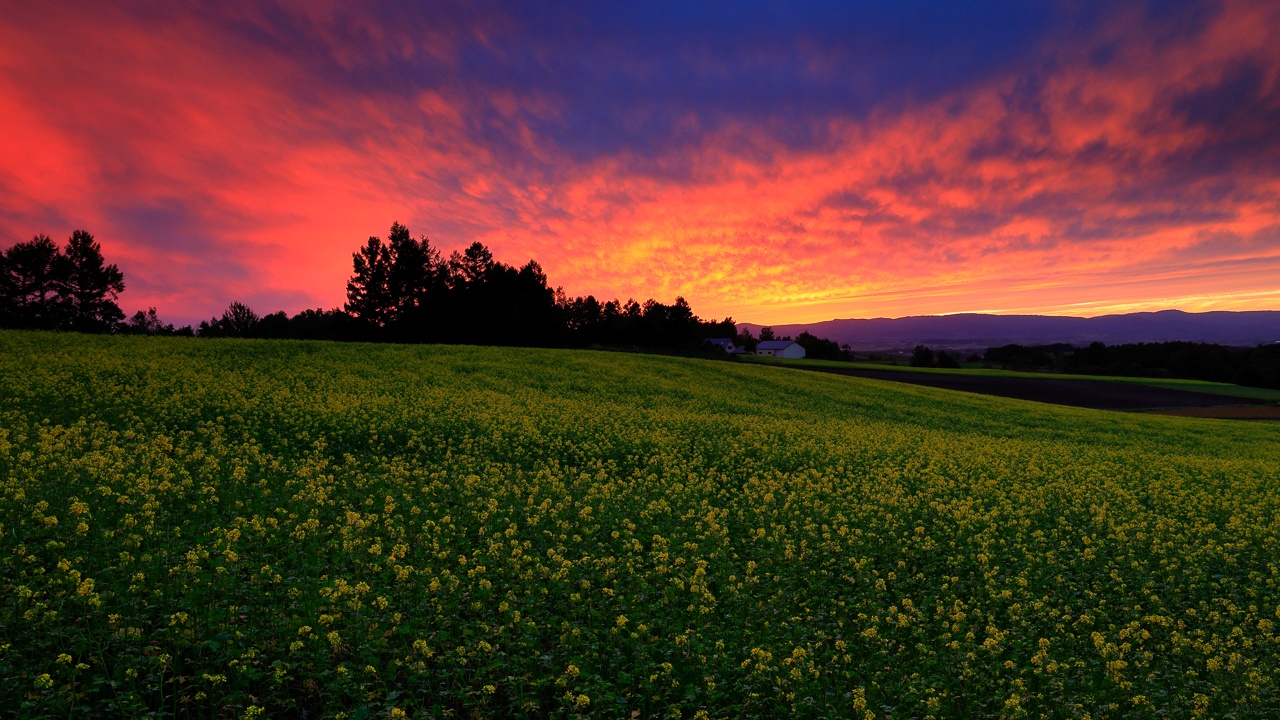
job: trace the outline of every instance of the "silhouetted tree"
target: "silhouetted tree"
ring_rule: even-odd
[[[932,367],[934,363],[934,354],[931,349],[923,345],[918,345],[914,348],[910,364],[913,367]]]
[[[199,335],[203,337],[227,337],[250,338],[257,336],[260,320],[259,316],[247,305],[236,300],[230,304],[220,318],[200,322]]]
[[[291,326],[290,319],[284,311],[279,311],[260,317],[253,327],[252,336],[258,338],[281,339],[292,337],[290,332]]]
[[[1070,345],[1035,346],[1030,347],[1017,344],[1011,344],[1000,347],[988,348],[983,359],[987,362],[1000,364],[1006,368],[1023,369],[1051,367],[1055,362],[1055,357],[1062,357],[1069,353],[1072,349]]]
[[[567,299],[562,297],[558,300],[566,343],[573,345],[600,345],[681,348],[691,351],[700,350],[708,337],[733,337],[738,334],[732,319],[721,321],[703,321],[694,314],[690,305],[684,298],[678,297],[674,304],[667,305],[651,299],[641,304],[632,299],[622,302],[614,299],[601,304],[593,295],[581,298]]]
[[[761,328],[759,340],[762,342],[767,341],[771,341],[776,339],[774,331],[772,327],[767,326]]]
[[[221,317],[220,322],[225,331],[233,337],[252,337],[255,333],[260,320],[259,316],[247,305],[236,300],[230,304]]]
[[[961,367],[959,363],[951,354],[944,350],[938,353],[936,362],[937,368],[957,369]]]
[[[305,310],[293,316],[289,322],[289,337],[297,339],[330,340],[348,340],[365,339],[358,322],[352,316],[340,309],[329,310],[317,309]]]
[[[554,345],[563,341],[565,329],[557,299],[558,292],[550,287],[547,277],[540,264],[531,259],[515,274],[513,291],[508,301],[510,310],[508,315],[513,338],[521,345]]]
[[[475,241],[462,252],[454,251],[450,256],[447,266],[446,287],[441,322],[436,328],[436,338],[448,342],[475,344],[499,344],[507,334],[509,309],[503,300],[512,292],[514,270],[493,260],[491,251],[481,243]]]
[[[582,344],[600,343],[607,325],[604,306],[592,295],[570,299],[559,300],[566,332]]]
[[[353,275],[347,285],[347,296],[346,311],[359,321],[373,328],[383,328],[390,318],[392,306],[389,285],[391,262],[389,249],[379,237],[371,236],[360,250],[353,254]]]
[[[63,317],[63,302],[60,294],[62,274],[65,268],[57,244],[42,233],[30,241],[17,243],[6,252],[0,254],[0,270],[3,274],[0,284],[0,321],[7,327],[42,329],[52,329],[60,325]]]
[[[805,330],[796,338],[796,342],[806,349],[806,358],[832,360],[848,360],[848,355],[835,341],[815,336]]]
[[[443,294],[447,288],[447,266],[425,235],[416,241],[412,238],[407,227],[394,222],[389,235],[389,266],[388,279],[389,323],[395,325],[399,339],[420,340],[430,335],[435,313],[439,312],[443,304]]]
[[[477,241],[468,246],[462,253],[456,251],[451,254],[449,261],[449,268],[450,286],[454,289],[463,289],[483,284],[495,267],[495,263],[491,251],[481,243]]]
[[[731,320],[710,324],[699,319],[683,297],[670,306],[651,300],[644,302],[611,300],[603,303],[592,296],[568,299],[559,288],[553,288],[541,266],[533,259],[518,268],[495,260],[491,249],[477,241],[443,259],[425,235],[414,241],[407,227],[393,222],[387,241],[372,236],[353,257],[353,273],[347,285],[346,316],[363,329],[363,338],[381,340],[521,345],[586,345],[597,344],[695,348],[711,333],[719,337],[737,333]],[[299,317],[289,322],[291,334]]]
[[[129,334],[143,334],[147,335],[174,334],[173,324],[165,325],[159,318],[155,307],[149,307],[146,311],[138,310],[120,330]]]
[[[449,268],[425,235],[415,241],[406,226],[397,222],[392,224],[386,244],[378,237],[370,237],[364,247],[353,255],[353,275],[348,282],[346,310],[376,336],[403,341],[419,341],[430,339],[437,334],[438,316],[446,311]]]
[[[70,238],[61,262],[63,266],[58,275],[59,290],[64,300],[64,325],[67,329],[88,332],[111,331],[125,316],[115,301],[125,287],[123,275],[115,264],[107,265],[101,253],[100,246],[88,232],[76,229]]]
[[[651,299],[644,303],[639,341],[643,345],[670,347],[689,345],[692,341],[699,345],[706,339],[699,330],[701,326],[684,297],[677,297],[674,305],[666,305]]]

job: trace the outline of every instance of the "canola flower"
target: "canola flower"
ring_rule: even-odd
[[[1267,717],[1280,715],[1280,426],[1088,411],[729,363],[579,351],[99,337],[3,332],[0,349],[0,707],[24,717],[440,717],[669,717],[1034,718]]]

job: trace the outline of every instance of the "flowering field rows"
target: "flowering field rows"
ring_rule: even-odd
[[[640,717],[1269,717],[1280,712],[1280,426],[1087,411],[740,364],[581,351],[100,337],[10,332],[0,336],[0,705],[26,717],[464,717],[555,716]]]

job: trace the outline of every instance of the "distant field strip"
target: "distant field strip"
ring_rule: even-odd
[[[0,707],[21,717],[438,717],[997,718],[1277,717],[1280,703],[1280,426],[1086,410],[748,364],[584,351],[89,336],[2,332],[0,353]]]
[[[823,370],[845,374],[855,374],[861,377],[876,377],[875,373],[883,373],[884,379],[895,379],[892,375],[911,373],[929,377],[938,377],[1040,380],[1080,380],[1097,383],[1131,383],[1140,386],[1163,388],[1183,392],[1193,392],[1265,402],[1280,402],[1280,389],[1237,386],[1233,384],[1174,378],[1132,378],[1121,375],[1080,375],[1064,373],[1029,373],[991,368],[912,368],[908,365],[889,365],[881,363],[840,363],[830,360],[782,360],[771,357],[744,356],[744,360],[752,363],[804,369]],[[988,387],[997,388],[996,383]]]

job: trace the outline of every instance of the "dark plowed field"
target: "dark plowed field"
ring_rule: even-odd
[[[874,379],[907,383],[1056,404],[1099,409],[1126,410],[1146,410],[1180,408],[1204,408],[1228,406],[1259,405],[1261,401],[1227,396],[1162,388],[1124,382],[1039,378],[994,377],[819,367],[810,366],[803,369]]]

